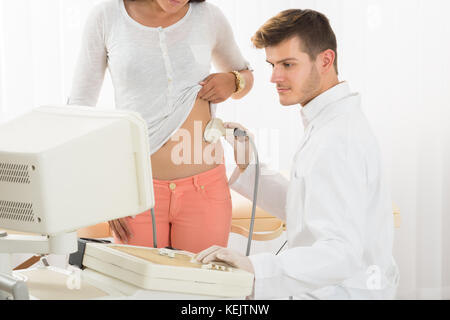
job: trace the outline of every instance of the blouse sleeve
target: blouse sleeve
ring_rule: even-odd
[[[228,72],[236,69],[237,71],[247,69],[253,71],[248,61],[245,60],[235,40],[232,28],[225,16],[219,8],[211,4],[210,3],[211,17],[212,17],[211,26],[214,26],[215,32],[215,43],[212,52],[212,61],[217,70],[224,72]]]
[[[74,72],[71,91],[66,104],[73,105],[96,106],[104,78],[107,62],[107,55],[105,43],[104,18],[103,7],[100,5],[96,5],[88,16],[83,31],[81,45],[78,58]]]

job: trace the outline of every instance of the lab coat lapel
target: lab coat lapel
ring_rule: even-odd
[[[298,147],[293,159],[290,176],[290,183],[286,200],[286,204],[287,214],[286,218],[287,230],[287,238],[289,243],[293,243],[293,237],[302,231],[302,227],[303,207],[301,199],[304,197],[304,181],[300,179],[297,174],[298,164],[300,160],[299,158],[302,150],[308,141],[313,129],[313,125],[308,125],[305,129],[305,134]]]
[[[290,176],[290,184],[288,190],[286,205],[287,214],[286,218],[287,228],[287,236],[288,242],[292,245],[311,245],[314,240],[309,231],[303,227],[305,192],[305,185],[302,171],[305,167],[305,162],[313,161],[307,157],[309,152],[306,147],[314,134],[315,134],[329,122],[338,116],[354,110],[360,107],[360,98],[359,94],[350,94],[328,105],[322,110],[319,115],[310,122],[305,129],[305,134],[295,154],[292,165]]]

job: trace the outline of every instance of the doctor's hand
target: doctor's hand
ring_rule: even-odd
[[[234,153],[235,161],[241,172],[245,170],[249,164],[253,156],[253,152],[252,149],[251,144],[248,137],[238,136],[238,137],[231,135],[226,135],[225,138],[228,143],[234,148]],[[225,122],[223,126],[227,129],[239,129],[245,131],[252,139],[254,142],[254,135],[248,131],[245,127],[237,123]]]
[[[204,87],[198,92],[198,97],[204,100],[214,103],[219,103],[224,101],[228,99],[236,90],[236,79],[234,73],[215,73],[211,74],[202,81],[198,83]]]
[[[232,250],[218,246],[213,246],[197,254],[195,257],[196,260],[205,264],[210,263],[213,261],[219,261],[224,262],[236,268],[252,273],[254,273],[254,269],[250,259],[247,257],[233,250]]]
[[[125,219],[126,218],[121,218],[114,220],[108,221],[110,228],[116,237],[121,241],[127,243],[130,236],[131,238],[132,234]]]

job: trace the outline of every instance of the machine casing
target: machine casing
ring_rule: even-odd
[[[51,235],[75,230],[82,227],[117,218],[138,214],[154,206],[153,189],[151,181],[151,166],[146,122],[136,112],[117,110],[104,110],[88,107],[65,107],[39,107],[28,113],[0,126],[0,226],[7,229]]]
[[[127,282],[143,289],[211,296],[229,298],[240,298],[248,296],[252,293],[254,277],[252,273],[231,267],[223,268],[226,270],[207,269],[199,262],[183,263],[182,260],[177,261],[177,257],[192,258],[194,254],[184,251],[177,251],[167,250],[174,254],[174,263],[169,265],[150,257],[158,255],[160,249],[136,246],[112,244],[87,243],[82,264],[88,268]],[[116,249],[121,247],[128,250],[139,252],[141,257]],[[149,257],[145,260],[144,256]]]

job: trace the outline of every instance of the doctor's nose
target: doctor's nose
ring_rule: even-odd
[[[272,73],[271,77],[270,82],[275,83],[283,82],[284,78],[284,77],[281,71],[276,67],[274,67]]]

